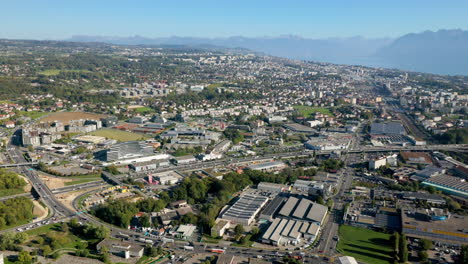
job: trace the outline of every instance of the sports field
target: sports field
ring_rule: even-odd
[[[331,116],[333,116],[333,115],[328,108],[322,107],[316,107],[308,106],[296,105],[292,107],[304,116],[304,117],[308,117],[317,112]]]
[[[114,129],[102,129],[89,133],[91,135],[104,137],[108,139],[114,139],[118,141],[118,142],[135,141],[148,139],[148,137],[142,134],[135,133]]]
[[[393,263],[393,255],[394,253],[391,239],[391,235],[367,229],[343,225],[339,229],[339,237],[340,239],[337,246],[337,250],[342,254],[354,257],[359,261],[371,264],[386,264]]]
[[[59,121],[65,124],[68,124],[70,120],[89,119],[99,120],[101,117],[105,117],[105,115],[99,114],[90,113],[82,112],[57,112],[49,115],[45,117],[40,119],[40,121],[47,122]]]

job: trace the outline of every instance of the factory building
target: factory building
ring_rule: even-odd
[[[266,204],[268,200],[268,197],[259,196],[251,194],[247,194],[242,196],[230,207],[222,214],[220,218],[231,221],[235,223],[245,225],[249,225],[254,222],[255,218],[260,211]]]
[[[269,162],[261,163],[249,166],[249,167],[246,168],[253,170],[257,170],[265,172],[281,170],[285,168],[286,166],[286,164],[280,161],[275,161],[273,162]]]
[[[105,156],[105,161],[115,161],[143,157],[152,155],[154,151],[152,146],[143,141],[129,141],[127,142],[119,143],[112,146],[106,151]]]
[[[274,245],[295,245],[303,241],[313,241],[317,237],[320,230],[320,227],[323,223],[328,210],[327,207],[316,203],[306,198],[299,198],[292,196],[288,198],[280,196],[277,196],[266,208],[259,218],[265,220],[272,221],[272,223],[262,237],[262,241],[265,243],[270,243]]]
[[[158,168],[165,167],[169,166],[170,164],[169,160],[165,159],[155,159],[157,160],[153,160],[142,162],[140,162],[129,164],[129,168],[135,171],[136,172],[142,172],[147,171],[154,170]]]
[[[257,185],[257,189],[262,192],[278,193],[290,190],[290,186],[282,184],[271,183],[267,182],[261,182]]]

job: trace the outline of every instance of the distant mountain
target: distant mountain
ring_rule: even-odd
[[[379,61],[383,61],[388,66],[409,70],[442,74],[455,74],[468,75],[468,31],[458,30],[440,30],[435,32],[427,31],[420,33],[413,33],[405,35],[395,40],[391,44],[381,48],[372,56]]]
[[[204,38],[184,37],[148,38],[140,36],[126,37],[84,36],[74,36],[68,41],[81,42],[101,42],[125,45],[182,45],[200,47],[212,47],[243,48],[276,56],[297,59],[344,64],[361,65],[392,68],[441,74],[457,74],[468,75],[468,31],[458,30],[440,30],[436,32],[428,31],[408,34],[396,39],[385,38],[377,39],[368,39],[363,37],[316,39],[309,39],[290,35],[286,36],[249,38],[238,36],[226,38]]]
[[[202,45],[211,45],[219,47],[234,48],[245,48],[253,51],[262,52],[275,56],[297,59],[321,61],[346,64],[350,64],[359,59],[368,57],[376,52],[380,48],[390,43],[392,39],[367,39],[362,37],[344,38],[316,39],[308,39],[296,36],[289,36],[250,38],[237,36],[226,38],[206,38],[180,37],[176,36],[165,38],[147,38],[139,36],[127,37],[117,37],[89,36],[77,35],[67,40],[77,42],[102,42],[125,45],[160,45],[164,44],[187,45],[197,46]]]

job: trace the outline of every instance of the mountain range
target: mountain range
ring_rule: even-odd
[[[242,48],[264,53],[275,56],[297,59],[342,64],[361,65],[377,67],[396,68],[406,70],[439,74],[462,75],[468,75],[468,31],[457,29],[453,30],[428,31],[407,34],[398,38],[366,38],[362,37],[313,39],[290,35],[275,37],[247,37],[237,36],[225,38],[206,38],[184,37],[149,38],[136,35],[132,37],[116,37],[79,35],[73,36],[66,41],[83,42],[100,42],[124,45],[162,45],[211,46],[230,48]]]

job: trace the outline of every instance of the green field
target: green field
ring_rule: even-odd
[[[34,111],[21,111],[20,113],[21,115],[29,117],[34,120],[44,116],[50,114],[50,112]]]
[[[391,235],[362,228],[352,227],[353,226],[342,225],[339,229],[339,235],[340,239],[337,246],[337,249],[340,253],[354,257],[360,261],[371,264],[386,264],[393,263],[393,256],[394,252],[391,240]]]
[[[130,141],[143,140],[149,138],[146,136],[141,134],[124,131],[113,129],[102,129],[90,133],[90,135],[99,136],[105,137],[109,139],[114,139],[120,142]]]
[[[135,108],[134,111],[138,113],[150,113],[155,112],[155,110],[151,108],[147,107],[141,107],[139,108]]]
[[[1,189],[0,192],[0,197],[11,196],[13,195],[25,193],[25,191],[21,188],[15,188],[13,189]]]
[[[52,69],[48,69],[50,70],[45,70],[38,73],[39,75],[52,76],[57,75],[61,72],[78,72],[76,73],[85,72],[91,72],[87,70],[66,70]]]
[[[308,106],[296,105],[292,107],[299,112],[299,113],[305,117],[310,117],[312,113],[313,114],[317,112],[321,112],[319,113],[330,115],[328,116],[333,116],[333,115],[328,108],[322,107],[314,107]]]

